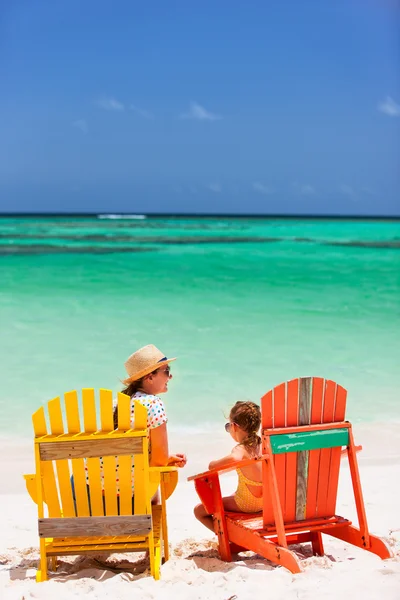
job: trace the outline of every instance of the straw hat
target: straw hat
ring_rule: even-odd
[[[126,370],[128,374],[128,378],[122,381],[124,384],[128,384],[141,378],[157,369],[162,365],[167,364],[177,359],[175,358],[167,358],[158,348],[151,344],[143,347],[138,350],[131,355],[124,364]]]

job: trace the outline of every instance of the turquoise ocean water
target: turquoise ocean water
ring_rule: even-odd
[[[400,400],[400,221],[366,221],[224,218],[121,218],[115,216],[0,218],[0,318],[1,336],[0,435],[5,436],[16,430],[19,435],[31,434],[31,413],[45,401],[68,390],[83,387],[106,387],[117,391],[124,374],[123,364],[128,355],[143,344],[154,343],[168,355],[178,356],[166,401],[171,427],[213,432],[221,428],[230,405],[238,399],[258,400],[263,393],[280,382],[297,376],[314,375],[335,379],[349,390],[348,417],[356,421],[379,421],[399,418]]]

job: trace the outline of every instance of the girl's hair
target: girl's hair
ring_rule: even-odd
[[[238,401],[232,408],[230,412],[230,421],[236,424],[247,433],[247,437],[241,442],[249,451],[257,452],[258,448],[261,443],[261,439],[258,433],[261,423],[261,414],[260,407],[256,404],[250,401]]]

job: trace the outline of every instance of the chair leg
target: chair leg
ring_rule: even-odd
[[[161,519],[161,529],[163,545],[164,553],[164,562],[169,561],[169,549],[168,530],[166,508],[166,497],[165,484],[163,479],[161,485],[161,504],[162,508]]]
[[[342,527],[336,527],[325,531],[325,533],[359,547],[377,555],[382,559],[385,559],[393,557],[393,553],[387,545],[384,540],[376,536],[369,534],[369,544],[368,546],[361,530],[351,525],[346,525]]]
[[[321,532],[317,531],[315,531],[311,533],[311,540],[313,552],[314,555],[320,556],[324,556],[324,549]]]
[[[165,530],[163,527],[162,532],[162,541],[161,539],[163,546],[163,561],[166,562],[168,561],[170,557],[169,552],[169,547],[168,532],[166,524],[165,526]]]
[[[48,581],[47,558],[45,544],[45,540],[40,538],[40,558],[39,567],[36,574],[36,581],[39,582]]]
[[[232,561],[230,542],[226,527],[225,519],[223,515],[217,516],[213,515],[214,531],[218,538],[218,548],[221,560],[228,562]]]
[[[153,575],[155,580],[159,580],[160,578],[161,555],[161,546],[157,546],[154,550],[154,575]]]
[[[240,526],[228,519],[228,526],[229,538],[234,544],[241,545],[247,549],[257,553],[273,563],[281,565],[293,573],[300,573],[302,569],[301,563],[294,552],[285,547],[283,547],[276,543],[261,536],[257,533],[253,531]]]
[[[151,576],[155,578],[155,558],[154,553],[155,555],[154,548],[154,539],[152,531],[149,535],[148,540],[148,545],[150,564],[150,568]]]
[[[57,556],[54,556],[50,557],[50,570],[55,572],[57,569]]]

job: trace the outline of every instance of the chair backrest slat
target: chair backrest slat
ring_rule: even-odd
[[[101,479],[100,458],[96,457],[97,458],[87,458],[86,462],[88,474],[89,484],[90,503],[91,513],[92,516],[103,516],[104,514],[103,496],[102,492]]]
[[[43,476],[43,483],[44,481],[43,491],[44,497],[48,507],[49,516],[53,517],[57,517],[61,515],[60,506],[53,465],[52,463],[44,463],[42,466],[41,472]],[[44,407],[42,407],[33,414],[32,418],[35,436],[35,438],[39,438],[48,434],[47,428]],[[40,470],[40,466],[36,460],[36,469]]]
[[[78,397],[77,392],[75,389],[74,391],[66,392],[64,395],[64,399],[66,411],[67,425],[68,433],[70,434],[79,433],[81,430],[79,414]]]
[[[282,507],[284,520],[289,521],[294,521],[296,512],[296,478],[294,475],[297,471],[297,465],[298,457],[297,453],[293,452],[287,454],[285,460],[286,483],[285,490],[285,505]],[[287,382],[287,403],[286,426],[297,426],[299,413],[299,380],[295,379]]]
[[[102,432],[110,432],[114,430],[113,407],[113,396],[111,390],[101,389],[100,392],[100,407],[101,427]]]
[[[61,398],[57,397],[48,402],[48,410],[50,423],[50,427],[52,435],[62,435],[64,432],[64,428],[61,408],[60,399]]]
[[[44,407],[39,408],[32,416],[33,425],[35,437],[39,437],[43,436],[47,434],[47,427],[46,423]]]
[[[136,401],[135,400],[134,407],[134,429],[137,430],[142,430],[147,428],[147,411],[143,405]]]
[[[301,521],[307,519],[333,516],[335,509],[340,465],[341,447],[331,447],[327,435],[321,434],[318,439],[314,434],[314,443],[308,442],[303,445],[306,449],[296,452],[277,453],[273,456],[280,499],[285,522]],[[300,378],[281,384],[263,396],[261,401],[263,430],[298,426],[304,427],[306,432],[308,426],[323,423],[343,422],[345,417],[346,397],[346,390],[332,381],[319,378]],[[265,524],[273,522],[272,508],[265,503],[263,515]],[[341,438],[339,431],[335,438],[330,436],[331,443],[341,442],[347,439],[344,433]],[[267,482],[264,480],[264,494],[268,495]],[[313,448],[320,443],[321,447]],[[287,448],[291,449],[291,442]]]
[[[85,470],[85,464],[83,458],[73,458],[71,461],[71,473],[73,476],[75,496],[75,504],[77,517],[86,517],[90,515]],[[81,433],[81,420],[79,410],[78,394],[76,390],[65,392],[64,397],[68,433],[72,435]]]
[[[317,424],[322,423],[322,412],[325,380],[321,378],[314,377],[312,387],[312,402],[311,415],[310,424]]]
[[[119,491],[120,513],[122,515],[127,515],[132,514],[132,485],[131,478],[133,459],[129,456],[119,456],[118,473],[118,484],[120,492]],[[131,402],[128,396],[120,393],[118,396],[118,429],[122,431],[126,431],[131,428]]]
[[[52,462],[44,462],[41,466],[41,473],[43,477],[43,488],[44,496],[46,503],[48,507],[48,512],[50,517],[61,517],[61,509],[58,491],[56,483],[56,479],[54,471],[54,467]]]
[[[149,482],[145,473],[145,463],[147,459],[148,451],[148,442],[146,437],[143,441],[143,454],[135,454],[134,459],[135,489],[138,492],[135,496],[135,501],[134,510],[136,515],[148,513],[150,509],[150,497]],[[134,430],[142,430],[147,428],[147,411],[143,405],[136,401],[135,400],[134,409]]]
[[[132,514],[132,483],[131,478],[133,458],[127,454],[126,456],[119,456],[119,462],[118,475],[119,479],[118,483],[119,485],[120,515],[128,515]]]
[[[128,431],[131,427],[131,401],[129,397],[125,394],[119,393],[118,396],[118,429],[124,431]]]
[[[60,498],[64,516],[69,517],[75,516],[75,512],[70,477],[71,477],[69,463],[68,459],[59,459],[54,461],[57,474],[58,486]],[[48,402],[48,409],[51,431],[52,435],[60,435],[64,434],[64,427],[61,407],[60,398],[58,397]]]
[[[274,388],[273,397],[273,427],[286,427],[286,384],[282,383]]]
[[[336,393],[335,409],[334,416],[334,420],[339,422],[345,420],[345,415],[347,395],[347,391],[341,386],[337,384]]]
[[[316,516],[321,517],[328,516],[327,509],[327,502],[328,488],[330,476],[330,467],[332,450],[329,448],[320,450],[319,470],[317,496]],[[334,421],[334,414],[336,390],[336,383],[330,380],[326,380],[325,385],[323,411],[322,419],[323,423],[329,423]]]
[[[96,412],[95,398],[94,389],[90,388],[86,388],[82,390],[82,399],[84,422],[84,431],[87,433],[93,433],[97,431]]]
[[[105,513],[108,516],[114,516],[118,515],[117,488],[118,471],[117,470],[117,459],[115,455],[103,456],[104,495]],[[101,427],[102,432],[110,432],[114,430],[113,401],[113,395],[111,390],[100,389],[100,405]]]
[[[77,517],[87,517],[90,515],[88,494],[87,491],[85,464],[83,459],[74,459],[71,461],[72,465],[72,472],[73,476]]]
[[[294,426],[298,425],[299,411],[299,379],[295,379],[287,382],[287,404],[286,419],[285,426]]]
[[[309,451],[298,452],[297,473],[296,508],[295,517],[297,521],[305,519],[306,510],[307,494],[308,467],[309,461]],[[298,425],[309,425],[311,414],[312,382],[312,378],[301,378],[300,383],[299,414]]]
[[[117,466],[117,458],[114,456],[105,456],[103,460],[104,488],[105,508],[105,514],[108,516],[114,516],[118,515],[117,492],[117,481],[118,477]]]
[[[316,449],[309,452],[308,471],[307,497],[306,504],[306,512],[305,519],[311,519],[316,513],[319,471],[320,449]],[[325,380],[314,376],[312,387],[312,401],[310,421],[311,424],[318,424],[322,423],[322,415],[323,399],[325,384]]]
[[[274,389],[273,398],[273,411],[274,427],[286,427],[286,384],[283,383]],[[285,507],[286,495],[286,456],[279,457],[275,456],[275,467],[281,503],[282,507]]]
[[[299,414],[298,425],[310,425],[311,410],[312,388],[312,378],[307,377],[300,380],[299,409]]]
[[[273,390],[269,390],[261,399],[262,413],[262,429],[271,428],[274,426],[273,423]]]
[[[331,448],[330,471],[330,476],[328,484],[327,500],[326,505],[326,514],[334,514],[336,509],[336,504],[339,476],[335,477],[335,473],[339,474],[341,458],[341,448]],[[345,420],[345,415],[347,392],[342,386],[337,385],[336,390],[334,417],[334,421],[340,422]]]

